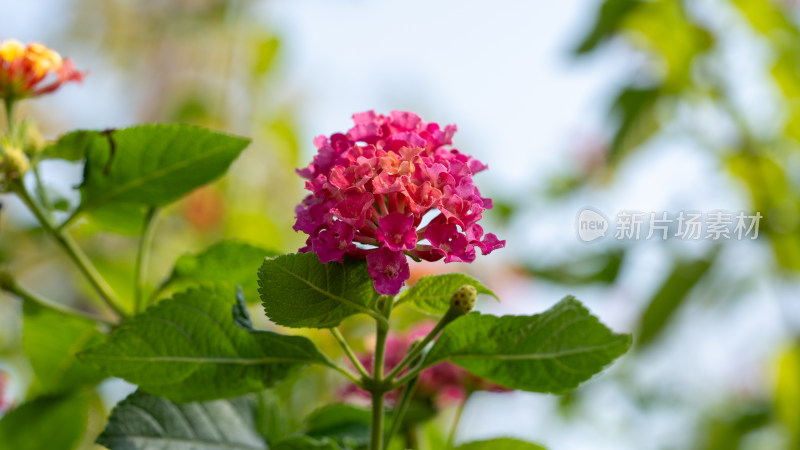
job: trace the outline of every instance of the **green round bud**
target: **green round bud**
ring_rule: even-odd
[[[3,147],[3,153],[2,166],[0,169],[8,180],[20,178],[31,168],[27,157],[21,150],[15,147]]]
[[[478,293],[475,287],[471,285],[463,285],[452,296],[450,303],[450,309],[465,314],[469,312],[474,308],[477,298]]]

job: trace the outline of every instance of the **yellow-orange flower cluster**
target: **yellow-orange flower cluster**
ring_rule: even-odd
[[[83,74],[75,69],[72,63],[68,58],[64,59],[56,52],[39,43],[31,43],[26,46],[17,40],[7,40],[0,43],[0,97],[7,101],[42,95],[54,91],[66,82],[82,80]]]

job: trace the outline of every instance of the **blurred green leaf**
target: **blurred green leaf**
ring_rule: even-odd
[[[707,258],[690,261],[680,261],[676,263],[659,289],[649,302],[647,307],[642,315],[639,332],[637,336],[637,346],[643,348],[654,342],[660,335],[673,318],[674,314],[682,304],[691,290],[706,274],[716,258],[716,251]]]
[[[338,325],[344,318],[357,313],[376,314],[368,307],[374,296],[374,290],[364,260],[345,259],[344,263],[331,262],[323,265],[315,253],[310,253],[288,254],[266,259],[259,271],[259,291],[267,317],[277,324],[289,327],[330,328]]]
[[[499,438],[481,441],[474,441],[459,445],[455,450],[545,450],[544,447],[528,442],[511,438]]]
[[[778,356],[777,379],[774,399],[776,415],[788,431],[793,448],[800,448],[800,341],[783,350]]]
[[[151,206],[163,206],[179,198],[192,190],[221,176],[232,162],[248,144],[249,140],[187,125],[144,125],[124,129],[93,133],[94,138],[88,151],[82,187],[82,201],[79,210],[88,210],[111,203],[129,203]]]
[[[300,143],[297,137],[297,125],[294,120],[293,116],[287,113],[282,113],[267,124],[267,130],[271,138],[271,146],[280,154],[284,156],[287,164],[291,167],[296,167],[300,165]]]
[[[78,354],[80,358],[107,371],[110,375],[119,377],[138,385],[145,391],[176,401],[200,401],[237,396],[262,390],[291,375],[310,363],[328,363],[309,339],[297,336],[286,336],[275,333],[241,328],[250,325],[245,306],[233,300],[230,288],[206,286],[177,294],[172,299],[164,300],[116,328],[105,343]],[[233,315],[234,307],[237,311],[237,321]]]
[[[87,153],[93,144],[95,132],[82,130],[78,130],[66,134],[62,136],[56,141],[51,143],[44,148],[42,152],[42,159],[61,159],[69,161],[79,161],[84,159]]]
[[[307,435],[312,438],[319,439],[329,438],[343,445],[357,446],[368,445],[370,437],[371,411],[365,408],[344,404],[333,404],[321,408],[312,413],[307,420]]]
[[[40,397],[30,402],[26,402],[7,413],[0,421],[0,450],[35,450],[50,449],[69,450],[75,448],[79,444],[87,426],[89,407],[88,397],[83,395]]]
[[[245,397],[196,403],[177,404],[165,399],[152,396],[137,390],[113,409],[106,428],[96,442],[111,449],[201,449],[216,450],[239,449],[268,449],[267,445],[254,429],[254,400],[250,397]]]
[[[478,281],[466,275],[459,273],[451,273],[438,275],[425,276],[419,279],[413,287],[401,293],[397,298],[396,305],[407,302],[420,311],[434,315],[444,315],[450,307],[451,296],[463,285],[469,285],[475,287],[478,293],[492,296],[499,301],[497,295]]]
[[[698,440],[698,444],[694,448],[701,450],[726,450],[744,448],[745,436],[752,432],[770,424],[771,412],[768,408],[760,407],[753,407],[753,405],[733,404],[722,417],[716,417],[703,424]]]
[[[612,142],[609,153],[609,162],[616,165],[629,154],[631,150],[641,145],[651,138],[659,129],[659,124],[655,112],[655,106],[661,95],[660,88],[646,88],[628,87],[623,90],[617,98],[612,108],[612,114],[618,117],[619,123]]]
[[[483,378],[509,388],[537,392],[564,393],[576,387],[626,352],[631,342],[630,335],[613,333],[595,317],[574,297],[568,296],[546,312],[531,316],[495,316],[472,313],[458,319],[446,327],[422,363],[427,367],[443,361],[450,361]]]
[[[266,257],[278,256],[276,252],[241,242],[228,240],[219,242],[197,254],[185,254],[178,259],[171,275],[163,284],[162,289],[170,287],[181,289],[186,287],[211,283],[225,283],[232,287],[241,286],[246,300],[253,302],[258,301],[258,269]]]
[[[271,35],[261,38],[255,45],[255,54],[253,60],[253,73],[258,76],[263,76],[272,70],[274,61],[280,45],[280,40],[275,35]]]
[[[574,261],[547,267],[527,267],[528,272],[533,276],[564,285],[582,285],[597,282],[607,284],[613,283],[616,279],[625,257],[625,251],[621,249],[615,249],[605,253],[593,255]]]
[[[270,447],[273,450],[351,450],[350,447],[342,447],[333,440],[326,438],[320,439],[316,439],[306,436],[290,436],[279,441]]]
[[[296,420],[291,415],[285,400],[273,389],[269,389],[257,394],[256,398],[255,417],[255,426],[259,433],[266,439],[267,443],[271,445],[286,437],[296,430]]]
[[[29,395],[37,396],[66,393],[85,386],[91,386],[100,382],[105,376],[92,367],[78,360],[75,355],[84,348],[98,344],[103,341],[104,335],[98,331],[96,323],[73,316],[55,312],[26,301],[23,307],[24,316],[23,321],[22,348],[29,360],[35,376]]]
[[[589,53],[593,51],[600,45],[612,37],[619,29],[624,18],[642,2],[638,0],[605,0],[602,5],[596,16],[593,27],[573,52],[579,55]]]

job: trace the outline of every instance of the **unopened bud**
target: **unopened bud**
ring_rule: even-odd
[[[20,148],[7,146],[3,148],[3,149],[2,167],[0,169],[7,179],[15,179],[20,178],[31,168],[27,157]]]
[[[24,122],[22,127],[22,137],[24,152],[29,156],[33,156],[41,152],[41,150],[45,147],[46,143],[43,137],[36,126],[29,122]]]
[[[470,285],[463,285],[452,296],[450,303],[450,309],[465,315],[474,308],[477,298],[477,291],[475,287]]]

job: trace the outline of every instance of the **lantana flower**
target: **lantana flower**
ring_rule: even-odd
[[[72,81],[82,81],[83,74],[75,69],[70,59],[64,59],[56,52],[38,43],[31,43],[26,46],[17,40],[7,40],[0,43],[0,97],[7,101],[42,95],[56,90],[64,83]]]
[[[473,175],[488,168],[483,163],[451,147],[456,125],[446,125],[443,130],[437,123],[425,123],[415,113],[392,111],[388,116],[370,111],[353,115],[355,125],[348,132],[316,137],[314,142],[318,152],[310,166],[297,172],[306,180],[306,188],[311,192],[296,209],[295,229],[309,235],[302,252],[314,251],[322,262],[343,261],[343,257],[365,258],[376,290],[381,294],[396,295],[410,275],[407,256],[420,260],[454,262],[473,262],[478,248],[484,255],[506,244],[491,233],[486,233],[478,223],[484,211],[493,208],[491,199],[482,197],[472,179]]]

